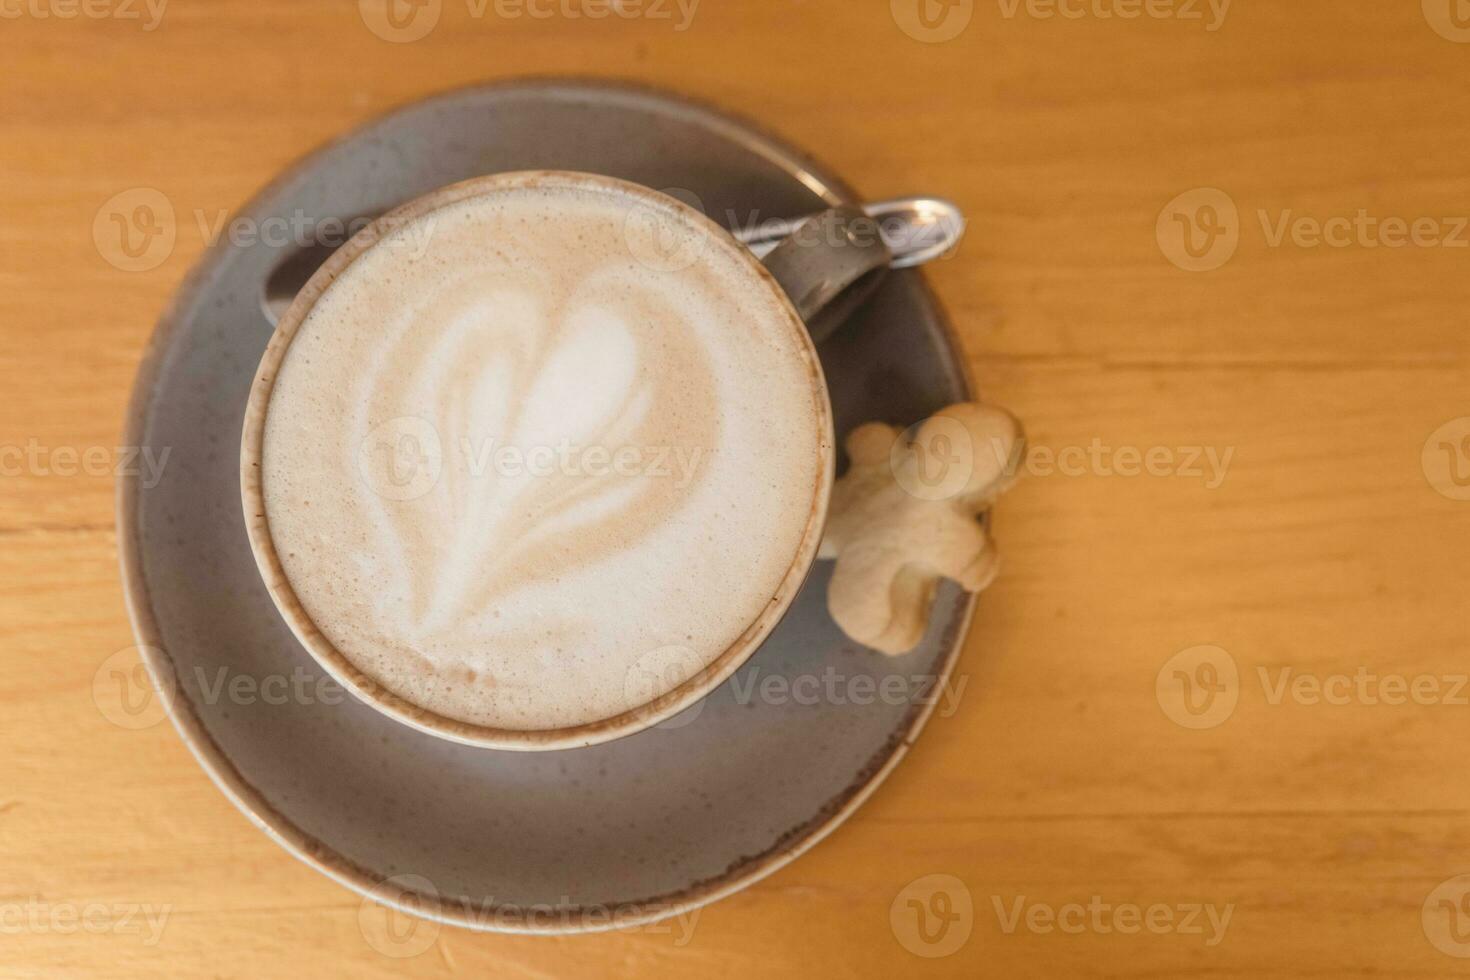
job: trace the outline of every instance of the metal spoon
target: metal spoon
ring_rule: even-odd
[[[899,269],[921,265],[955,248],[964,232],[965,220],[958,207],[947,200],[931,197],[904,197],[861,205],[862,210],[877,221],[882,236],[893,256],[889,267]],[[753,228],[733,230],[732,234],[756,255],[762,257],[797,229],[806,218],[797,218],[764,222]]]
[[[958,207],[948,200],[932,197],[905,197],[865,204],[862,210],[877,220],[881,234],[893,255],[890,268],[901,269],[916,266],[943,255],[956,247],[964,232],[966,222]],[[274,326],[312,275],[336,249],[336,245],[314,244],[292,252],[276,265],[267,278],[261,300],[268,321]],[[749,228],[735,230],[731,233],[758,257],[763,256],[794,231],[806,218],[765,221]]]

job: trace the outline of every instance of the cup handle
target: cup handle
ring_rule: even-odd
[[[789,298],[817,344],[826,339],[869,297],[889,267],[892,257],[877,221],[856,207],[840,206],[809,217],[761,260]]]

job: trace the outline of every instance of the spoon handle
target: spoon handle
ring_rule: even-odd
[[[920,265],[944,254],[956,246],[963,235],[966,222],[959,208],[950,201],[933,197],[904,197],[859,205],[864,212],[877,220],[881,233],[893,256],[890,268],[900,269]],[[751,228],[734,230],[733,235],[761,258],[796,230],[805,218],[764,221]]]

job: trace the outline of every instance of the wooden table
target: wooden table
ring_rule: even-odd
[[[1470,518],[1470,358],[1465,330],[1470,261],[1470,47],[1446,0],[1237,2],[1221,20],[1205,1],[931,2],[921,19],[912,0],[703,0],[687,20],[672,3],[596,20],[592,0],[503,0],[477,19],[466,0],[446,0],[432,33],[408,44],[376,37],[351,0],[173,0],[158,23],[140,0],[5,0],[0,7],[0,643],[0,976],[1018,976],[1449,975],[1467,954],[1470,781],[1465,772]],[[154,321],[205,244],[194,216],[227,214],[287,163],[333,134],[426,93],[482,79],[560,72],[614,74],[686,91],[757,118],[821,153],[870,195],[931,191],[958,200],[973,221],[963,248],[931,269],[986,396],[1023,416],[1039,454],[998,515],[1006,570],[984,599],[959,670],[967,685],[958,712],[934,720],[907,760],[854,820],[789,868],[702,913],[689,940],[647,931],[546,940],[442,930],[424,955],[387,959],[364,941],[359,898],[290,858],[225,801],[166,723],[132,731],[111,723],[92,697],[98,668],[132,643],[117,578],[112,474],[130,380]],[[93,227],[113,195],[142,186],[162,192],[180,217],[174,249],[153,269],[126,272]]]

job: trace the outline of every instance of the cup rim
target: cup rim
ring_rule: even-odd
[[[835,474],[835,437],[830,395],[813,340],[787,294],[761,262],[722,227],[682,201],[642,185],[595,173],[546,169],[489,174],[446,185],[404,203],[373,220],[333,254],[313,274],[279,320],[257,367],[245,407],[240,456],[241,492],[247,534],[254,559],[272,601],[294,635],[328,674],[368,705],[412,728],[460,743],[495,749],[554,750],[596,745],[645,730],[691,706],[725,681],[756,651],[789,609],[814,564],[825,523]],[[291,584],[272,539],[263,495],[261,458],[265,423],[277,373],[308,314],[337,278],[354,262],[399,225],[464,200],[500,190],[543,186],[586,188],[636,198],[652,206],[680,213],[710,233],[709,239],[752,269],[784,308],[810,381],[819,439],[819,468],[810,511],[798,547],[771,600],[730,645],[688,678],[654,698],[612,716],[578,724],[540,729],[503,728],[463,721],[423,707],[388,689],[341,652],[312,621]]]

